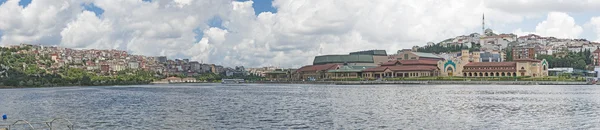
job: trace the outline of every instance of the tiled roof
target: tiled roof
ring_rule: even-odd
[[[438,69],[438,67],[436,66],[424,66],[421,65],[417,66],[392,66],[387,69],[389,69],[393,71],[432,71]]]
[[[404,65],[437,65],[438,61],[434,60],[400,60],[400,63]]]
[[[388,69],[392,71],[431,71],[439,69],[435,66],[431,66],[419,65],[417,66],[382,66],[374,68],[371,68],[363,70],[365,72],[382,72]]]
[[[296,72],[300,72],[315,71],[323,71],[327,70],[332,69],[339,66],[338,64],[325,64],[323,65],[310,65],[299,68]]]
[[[393,66],[395,65],[400,61],[396,60],[391,60],[393,61],[389,61],[385,63],[382,63],[381,66]]]
[[[600,53],[600,49],[596,49],[593,53]]]
[[[400,63],[402,65],[437,65],[437,62],[439,61],[433,60],[393,60],[385,63],[381,64],[381,66],[394,66],[398,63]]]
[[[515,59],[512,61],[523,61],[536,62],[541,62],[541,60],[526,58],[522,58],[524,59]]]
[[[516,65],[516,63],[514,62],[472,62],[467,64],[466,63],[465,67],[515,67]]]

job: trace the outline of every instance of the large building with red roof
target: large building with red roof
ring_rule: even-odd
[[[327,71],[330,70],[339,68],[342,65],[336,64],[326,64],[322,65],[312,65],[304,66],[296,70],[294,78],[302,80],[307,79],[326,79],[327,77]]]
[[[511,77],[522,76],[541,77],[548,76],[548,64],[546,60],[539,60],[527,58],[516,59],[510,62],[483,62],[480,58],[480,52],[478,51],[471,53],[467,50],[463,50],[460,56],[448,59],[440,58],[433,54],[420,53],[409,51],[402,51],[400,56],[390,61],[379,64],[379,66],[360,66],[355,64],[343,63],[342,64],[336,63],[318,64],[305,66],[298,69],[294,72],[292,77],[297,80],[317,80],[334,79],[357,78],[393,78],[416,77],[452,76],[463,77]]]
[[[479,57],[479,52],[474,52],[470,54],[467,50],[463,50],[460,58],[450,59],[445,60],[438,63],[438,67],[441,68],[440,75],[443,76],[450,76],[473,77],[509,77],[522,76],[541,77],[548,76],[548,64],[546,60],[539,60],[527,58],[523,58],[514,60],[510,62],[481,62],[477,57]],[[475,57],[477,58],[469,58],[471,57]]]
[[[438,60],[394,60],[383,64],[379,67],[371,68],[363,70],[363,77],[372,78],[386,78],[407,77],[419,77],[434,76],[438,76],[439,72],[439,68],[437,66]]]

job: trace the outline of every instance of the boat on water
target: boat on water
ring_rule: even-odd
[[[246,81],[243,79],[222,79],[222,82],[220,83],[225,84],[238,84],[243,83]]]

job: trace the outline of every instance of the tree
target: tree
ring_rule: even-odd
[[[513,49],[506,49],[505,51],[506,57],[506,61],[513,61],[513,54],[511,53],[513,53],[512,50]]]

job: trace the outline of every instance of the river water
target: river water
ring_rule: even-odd
[[[7,113],[10,119],[23,119],[35,122],[60,117],[69,118],[75,125],[76,129],[105,129],[109,130],[126,129],[581,129],[600,128],[600,86],[531,86],[461,85],[388,85],[366,86],[304,85],[247,84],[243,85],[196,84],[152,85],[128,86],[39,88],[9,89],[0,89],[0,113]],[[0,125],[10,122],[0,120]]]

